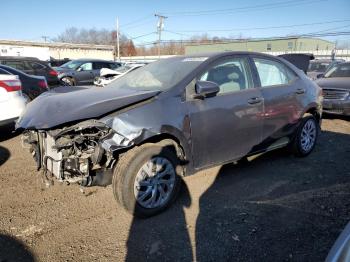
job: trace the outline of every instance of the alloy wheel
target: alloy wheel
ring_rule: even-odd
[[[308,119],[310,120],[306,121],[302,129],[301,134],[301,147],[305,152],[309,152],[313,147],[315,143],[316,139],[317,132],[317,128],[314,120],[312,119]]]
[[[157,208],[162,206],[167,203],[174,189],[175,185],[176,174],[175,169],[172,163],[167,159],[163,157],[158,156],[151,159],[144,164],[140,169],[137,174],[135,178],[134,187],[134,193],[136,200],[138,204],[145,208]]]

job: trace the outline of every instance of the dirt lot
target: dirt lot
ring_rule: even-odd
[[[284,150],[272,152],[261,156],[244,165],[228,165],[207,170],[185,179],[185,186],[180,198],[173,207],[161,215],[145,220],[134,219],[115,204],[110,186],[106,188],[89,187],[84,194],[79,191],[79,187],[74,185],[68,186],[57,183],[49,188],[44,188],[30,155],[20,147],[20,137],[10,133],[4,129],[0,130],[0,261],[100,261],[142,261],[146,260],[169,261],[190,261],[196,258],[201,261],[323,261],[334,241],[350,219],[350,121],[345,119],[324,119],[323,130],[315,151],[307,158],[299,159],[290,155]]]

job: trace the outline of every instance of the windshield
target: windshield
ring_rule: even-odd
[[[179,83],[182,79],[203,62],[207,58],[205,57],[186,58],[182,57],[173,57],[175,58],[162,59],[147,65],[131,72],[117,79],[108,85],[107,87],[122,89],[128,89],[145,90],[149,91],[158,90],[162,91],[167,90]]]
[[[328,62],[310,62],[309,69],[308,67],[308,72],[314,71],[321,72],[325,72],[328,67],[331,64]]]
[[[63,68],[74,69],[78,68],[82,63],[81,61],[70,61],[60,66],[61,67]]]
[[[335,66],[334,66],[327,72],[326,73],[324,77],[326,78],[339,77],[350,77],[350,63],[345,63],[347,64],[339,64]]]

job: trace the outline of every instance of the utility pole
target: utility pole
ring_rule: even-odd
[[[120,50],[119,35],[119,20],[117,16],[116,26],[117,28],[117,36],[116,34],[117,42],[117,53],[118,61],[120,61]]]
[[[156,17],[158,17],[157,31],[158,33],[158,57],[160,58],[161,42],[161,33],[164,27],[164,19],[168,18],[167,17],[159,14],[155,14]]]
[[[43,39],[46,44],[47,40],[48,38],[49,40],[49,36],[42,36],[41,38]]]

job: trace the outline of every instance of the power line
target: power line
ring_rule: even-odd
[[[138,36],[129,38],[129,40],[132,40],[140,38],[154,34],[158,33],[156,32],[153,32],[145,34]]]
[[[130,29],[146,25],[153,23],[154,23],[154,18],[150,18],[146,21],[148,22],[142,22],[127,26],[124,26],[123,29]]]
[[[121,27],[126,27],[126,26],[141,22],[142,21],[149,20],[150,18],[153,14],[148,15],[146,16],[132,21],[121,25]]]
[[[253,10],[261,10],[272,9],[281,7],[285,7],[296,6],[314,3],[319,2],[330,1],[328,0],[289,0],[291,1],[276,2],[265,4],[254,5],[242,7],[232,8],[223,9],[209,10],[196,11],[174,12],[163,12],[170,17],[181,16],[198,16],[209,15],[228,14],[238,12],[249,12]]]
[[[181,32],[195,33],[202,32],[224,32],[235,31],[252,30],[256,30],[275,29],[283,28],[296,27],[300,27],[314,25],[318,25],[336,23],[346,22],[350,21],[350,19],[345,19],[347,20],[337,20],[321,22],[309,23],[300,24],[288,25],[278,26],[258,27],[245,28],[225,29],[217,29],[197,30],[177,30],[175,31],[177,32],[168,30],[166,31],[174,33],[178,34],[181,34]]]

